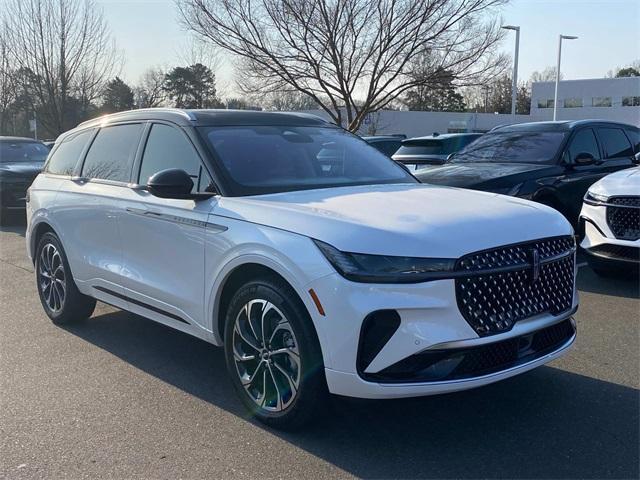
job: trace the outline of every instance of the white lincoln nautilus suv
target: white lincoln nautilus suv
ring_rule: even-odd
[[[60,324],[88,318],[97,299],[224,347],[228,372],[243,403],[262,421],[277,428],[295,428],[317,414],[326,393],[365,398],[395,398],[451,392],[484,385],[524,372],[562,355],[575,339],[575,243],[572,228],[562,215],[547,206],[496,194],[420,184],[403,168],[354,135],[315,116],[289,113],[235,111],[150,109],[114,114],[82,124],[59,137],[44,169],[28,190],[27,247],[34,264],[39,296],[49,318]]]

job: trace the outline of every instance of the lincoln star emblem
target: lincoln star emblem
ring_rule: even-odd
[[[531,284],[535,283],[538,279],[540,274],[540,260],[539,251],[534,248],[530,250],[532,269]]]

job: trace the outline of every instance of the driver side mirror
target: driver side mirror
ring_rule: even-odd
[[[596,163],[596,160],[592,154],[587,152],[581,152],[576,156],[574,160],[574,164],[578,166],[584,166],[591,165]]]
[[[639,164],[640,164],[640,151],[636,153],[633,158],[634,163]]]
[[[213,197],[216,193],[192,193],[194,184],[189,174],[185,171],[181,169],[166,169],[156,173],[149,178],[147,185],[147,189],[152,195],[161,198],[198,200]]]

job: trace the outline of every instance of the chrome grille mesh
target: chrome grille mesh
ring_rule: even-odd
[[[455,282],[458,306],[464,318],[481,337],[510,330],[517,321],[540,314],[547,313],[558,315],[569,310],[573,301],[574,279],[574,260],[575,242],[572,236],[557,237],[504,247],[471,254],[461,258],[457,263],[457,270],[469,272],[470,276],[457,278]],[[538,252],[539,270],[534,272],[533,250]]]
[[[636,240],[640,238],[640,197],[632,196],[628,197],[615,197],[608,200],[608,204],[619,205],[621,207],[607,206],[606,213],[607,222],[611,230],[617,239],[628,240]]]

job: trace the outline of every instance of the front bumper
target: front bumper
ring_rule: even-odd
[[[573,335],[558,348],[534,360],[496,372],[469,378],[436,382],[397,384],[387,384],[367,382],[356,374],[341,372],[330,369],[325,369],[326,376],[329,389],[332,393],[347,396],[374,399],[386,399],[425,396],[456,392],[488,385],[526,372],[550,362],[564,355],[574,343],[576,336],[575,329]],[[575,326],[574,320],[570,318],[571,323]]]
[[[334,273],[310,283],[307,288],[314,290],[324,308],[325,316],[313,315],[323,348],[329,390],[334,394],[364,398],[386,398],[420,396],[456,391],[484,385],[522,373],[550,361],[566,352],[575,339],[575,330],[561,343],[540,355],[498,370],[467,377],[441,381],[411,381],[406,383],[371,380],[376,374],[408,358],[426,352],[459,351],[493,344],[533,333],[567,320],[575,328],[571,315],[577,307],[577,297],[574,293],[572,309],[558,316],[545,314],[519,321],[510,330],[503,333],[480,337],[462,316],[457,303],[454,280],[441,280],[418,284],[364,284],[351,282]],[[365,318],[374,311],[396,311],[400,318],[399,325],[364,370],[358,368],[362,326]]]
[[[617,239],[609,227],[606,218],[606,206],[591,205],[585,203],[580,214],[580,232],[583,237],[580,246],[592,261],[606,265],[617,266],[621,268],[640,265],[640,240],[627,240]]]

